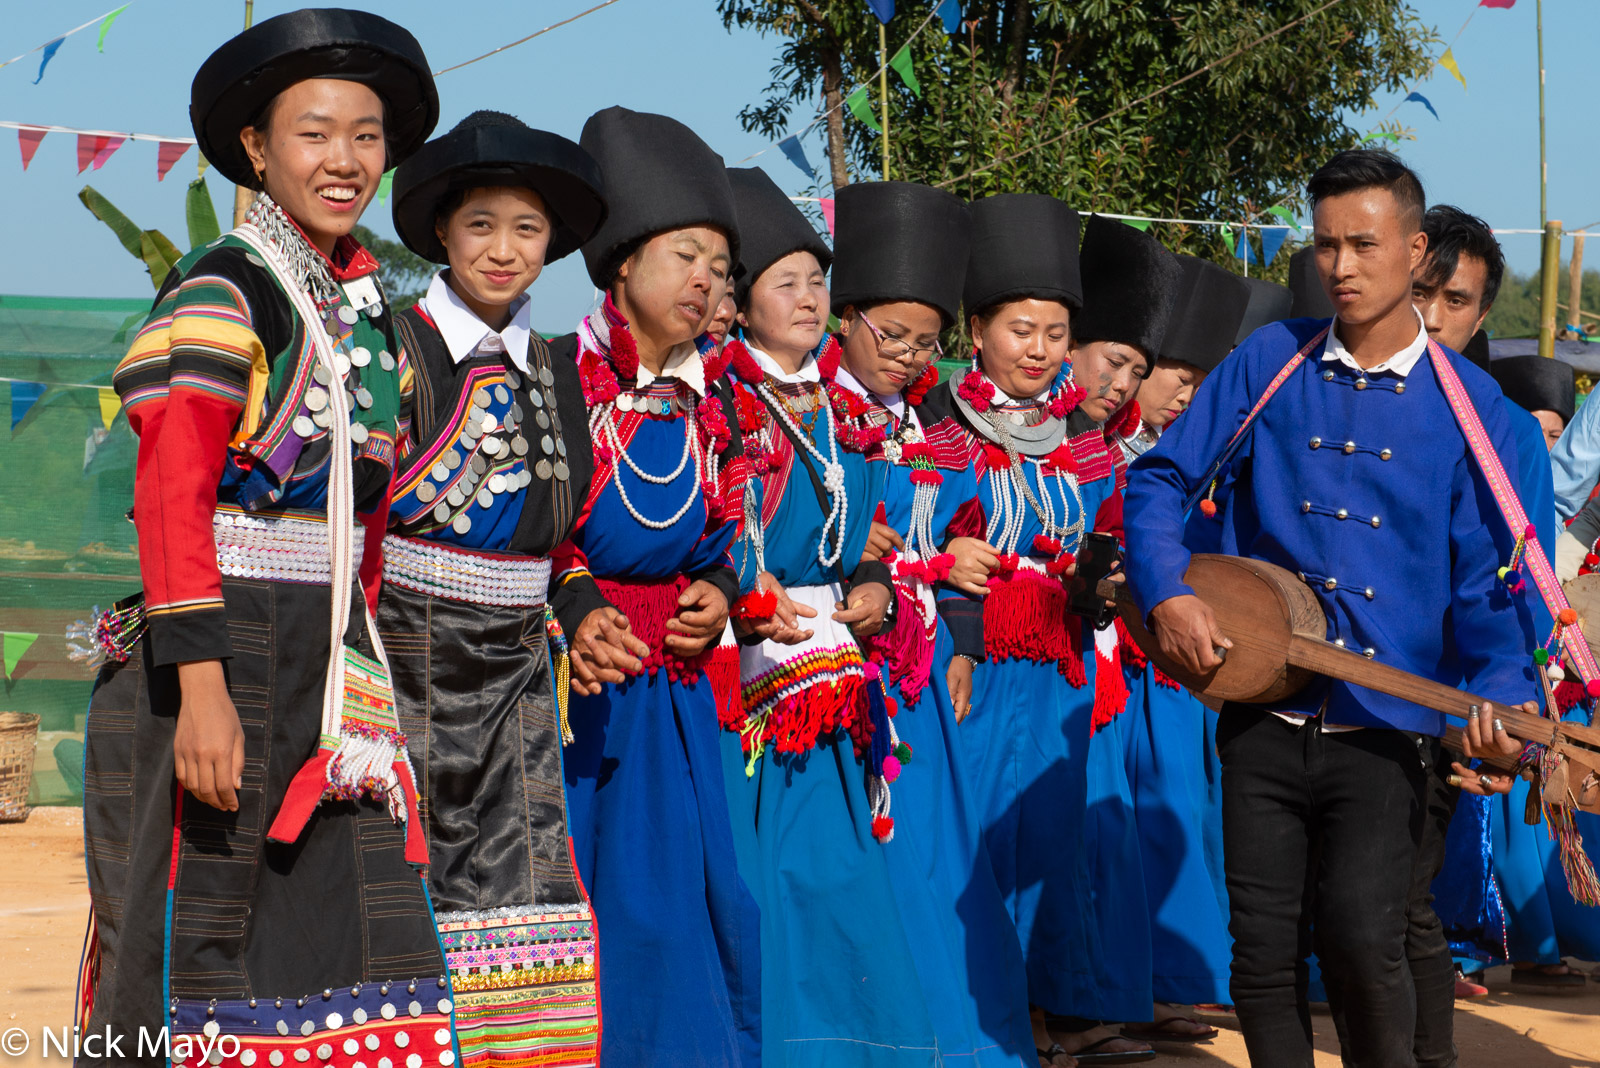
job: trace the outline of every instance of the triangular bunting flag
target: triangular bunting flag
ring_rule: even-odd
[[[852,113],[858,120],[869,126],[873,130],[881,133],[882,127],[872,113],[869,93],[867,87],[863,85],[858,87],[850,93],[846,99],[846,103]]]
[[[23,657],[39,637],[38,633],[12,632],[6,631],[3,636],[3,662],[5,678],[10,679]]]
[[[1438,64],[1452,74],[1460,83],[1465,91],[1467,85],[1451,49],[1447,48],[1438,60]]]
[[[915,74],[908,43],[895,53],[889,61],[889,65],[899,76],[916,97],[921,98],[922,90]]]
[[[124,4],[108,14],[101,22],[97,47],[98,51],[103,52],[105,39],[112,25],[121,13],[130,5]]]
[[[203,154],[197,154],[197,178],[203,178],[205,172],[209,166],[209,161],[205,158]]]
[[[1418,92],[1412,91],[1404,98],[1408,102],[1419,102],[1438,120],[1439,116],[1435,108],[1427,98]]]
[[[879,21],[885,24],[891,20],[895,12],[895,0],[866,0],[867,4]]]
[[[19,128],[18,136],[23,168],[26,170],[35,154],[40,143],[48,131],[43,129],[33,128]]]
[[[1150,220],[1142,219],[1124,219],[1123,222],[1135,229],[1142,231],[1148,231],[1151,224]]]
[[[380,204],[385,203],[390,193],[395,172],[393,168],[383,173],[378,187],[376,199]]]
[[[158,181],[162,181],[175,164],[191,147],[190,143],[179,141],[160,141],[158,145],[158,158],[157,163]]]
[[[1289,235],[1289,228],[1272,226],[1261,228],[1262,263],[1270,265]]]
[[[1288,225],[1297,231],[1301,231],[1302,229],[1291,212],[1286,207],[1279,205],[1268,209],[1268,214],[1278,217]]]
[[[78,173],[83,173],[93,164],[98,154],[109,140],[107,136],[90,134],[77,134]]]
[[[944,29],[947,34],[953,34],[959,30],[961,23],[961,12],[959,0],[941,0],[938,9],[938,13],[943,22]]]
[[[834,235],[835,221],[835,202],[833,198],[819,198],[818,203],[830,236]]]
[[[42,80],[46,67],[59,49],[65,39],[64,35],[55,39],[44,46],[38,74],[33,84],[37,85]]]
[[[1480,0],[1480,7],[1503,9],[1509,9],[1514,6],[1515,0]]]
[[[102,425],[107,429],[109,429],[121,407],[121,401],[115,389],[111,387],[99,387],[97,391],[99,408]]]
[[[28,412],[45,393],[46,387],[43,383],[20,381],[11,381],[10,385],[11,405],[11,427],[13,432]]]
[[[1220,233],[1224,243],[1232,250],[1234,243],[1234,239],[1232,227],[1225,223],[1220,225]]]
[[[790,162],[814,180],[816,177],[816,173],[808,160],[796,135],[791,135],[779,142],[779,148]]]
[[[92,169],[99,170],[108,161],[111,156],[124,142],[124,137],[103,137],[104,144],[96,151],[92,164]]]
[[[1248,264],[1255,264],[1259,262],[1249,241],[1249,228],[1241,228],[1239,235],[1237,245],[1234,250],[1235,257],[1244,261]]]

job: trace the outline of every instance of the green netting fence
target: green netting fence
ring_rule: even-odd
[[[32,804],[77,804],[81,799],[81,745],[92,677],[87,666],[68,657],[65,627],[139,588],[135,531],[127,516],[132,503],[135,440],[109,386],[132,327],[149,307],[146,300],[0,296],[0,388],[5,390],[11,430],[0,442],[0,632],[4,632],[4,689],[0,710],[37,714],[41,718],[29,799]]]

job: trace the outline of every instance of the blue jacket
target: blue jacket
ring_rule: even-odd
[[[1527,601],[1508,594],[1496,577],[1514,543],[1425,354],[1408,375],[1360,373],[1337,362],[1322,363],[1319,345],[1265,408],[1225,476],[1234,481],[1229,506],[1221,516],[1220,551],[1271,562],[1299,574],[1315,593],[1328,619],[1327,637],[1395,667],[1510,705],[1538,696],[1531,655],[1536,639]],[[1328,324],[1326,320],[1301,319],[1272,324],[1254,333],[1209,375],[1189,409],[1130,470],[1126,502],[1129,586],[1146,613],[1165,599],[1192,592],[1182,581],[1191,551],[1183,545],[1183,500],[1203,478],[1247,413],[1288,360]],[[1443,734],[1444,716],[1377,691],[1323,678],[1274,707],[1314,715],[1326,701],[1325,722]],[[1498,387],[1488,375],[1446,349],[1513,482],[1519,469],[1517,444]]]

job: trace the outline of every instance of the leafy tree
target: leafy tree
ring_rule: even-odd
[[[920,98],[890,72],[890,177],[940,185],[971,199],[999,192],[1041,192],[1060,196],[1078,208],[1164,217],[1259,220],[1271,205],[1300,206],[1304,180],[1319,162],[1361,136],[1344,118],[1370,106],[1377,92],[1403,88],[1430,68],[1437,37],[1406,3],[1388,0],[1135,0],[963,0],[961,32],[947,36],[936,18],[910,46],[923,94]],[[828,107],[829,175],[836,189],[857,175],[877,178],[881,170],[881,137],[841,108],[844,93],[867,81],[877,111],[878,23],[863,0],[717,0],[725,25],[778,35],[785,40],[763,97],[740,112],[745,129],[776,139],[798,129]],[[1228,252],[1214,229],[1163,223],[1158,236],[1170,247],[1226,261]],[[921,24],[932,5],[903,0],[887,31],[891,55]],[[1268,275],[1282,274],[1287,256],[1277,259]]]

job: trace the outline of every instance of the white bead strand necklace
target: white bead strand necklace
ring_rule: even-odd
[[[819,400],[826,423],[826,433],[831,455],[824,457],[801,427],[796,422],[765,380],[759,389],[769,409],[785,422],[792,432],[793,436],[822,467],[822,481],[830,502],[830,510],[823,524],[817,550],[818,560],[825,569],[837,564],[842,555],[848,512],[848,502],[844,485],[844,469],[838,458],[838,449],[832,405],[825,394]],[[827,545],[830,526],[835,528],[834,545],[830,554]]]
[[[598,428],[613,454],[620,457],[627,467],[645,482],[657,485],[668,485],[680,475],[687,464],[693,464],[693,483],[689,494],[683,505],[667,520],[654,520],[645,516],[633,505],[624,486],[620,467],[613,466],[613,479],[620,499],[631,516],[647,529],[663,530],[671,527],[683,518],[701,495],[701,465],[698,444],[695,409],[692,405],[685,410],[685,444],[684,453],[674,471],[666,476],[651,475],[638,467],[625,450],[616,429],[612,406],[604,405],[596,408],[591,416],[590,427],[592,437]]]

